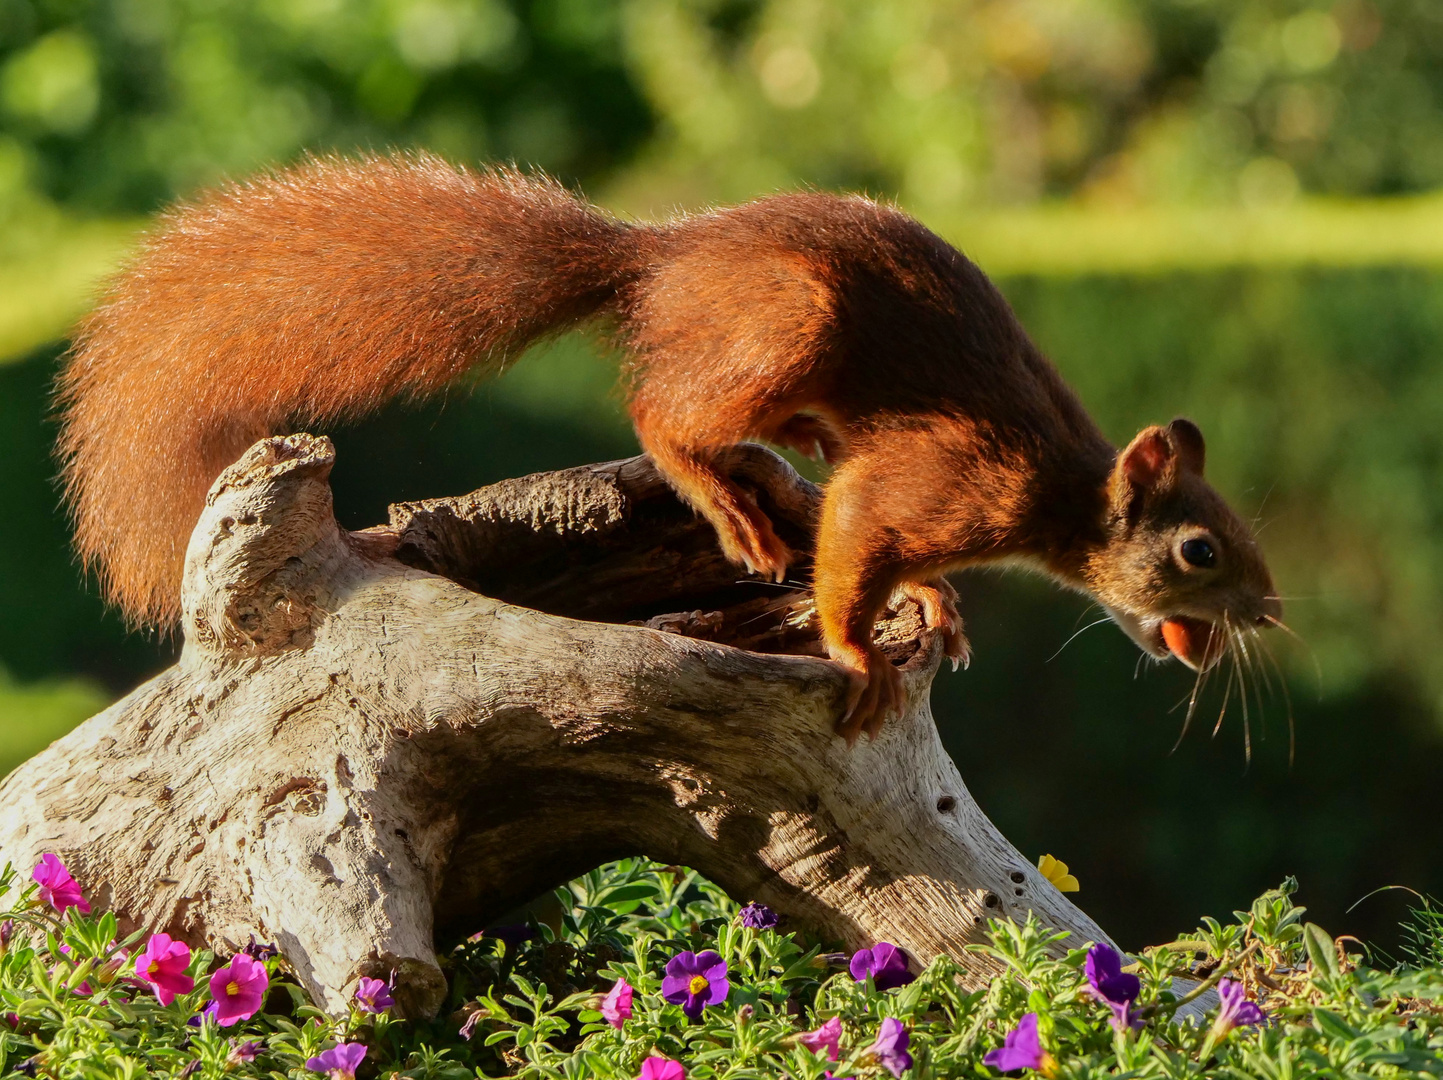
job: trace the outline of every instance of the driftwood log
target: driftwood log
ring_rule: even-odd
[[[276,942],[319,1004],[341,1010],[358,977],[398,974],[398,1006],[407,1015],[433,1015],[446,989],[435,950],[605,860],[635,854],[695,867],[741,900],[757,899],[851,948],[890,939],[921,961],[980,940],[985,918],[1033,912],[1080,943],[1106,936],[1005,840],[977,807],[937,737],[927,698],[941,655],[909,601],[890,613],[878,636],[905,674],[910,712],[852,750],[833,734],[846,677],[819,654],[807,589],[747,581],[721,557],[709,528],[677,502],[645,457],[529,477],[456,498],[393,507],[390,525],[350,534],[335,523],[328,480],[334,454],[329,440],[300,435],[258,442],[215,483],[189,546],[183,587],[185,644],[180,662],[48,748],[0,783],[0,858],[27,867],[44,851],[58,852],[93,900],[117,913],[126,931],[143,926],[227,952],[255,937]],[[806,547],[818,492],[768,450],[743,446],[729,463],[797,549]],[[978,983],[996,974],[985,956],[967,958]]]

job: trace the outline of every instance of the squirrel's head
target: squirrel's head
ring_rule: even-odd
[[[1160,659],[1171,654],[1196,670],[1205,670],[1218,660],[1235,632],[1276,624],[1282,608],[1260,549],[1250,529],[1203,478],[1205,443],[1197,425],[1180,417],[1165,427],[1144,428],[1120,454],[1107,484],[1106,542],[1089,557],[1084,573],[1088,587],[1116,622],[1146,652]]]

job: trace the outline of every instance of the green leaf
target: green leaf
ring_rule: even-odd
[[[1313,966],[1319,973],[1324,974],[1330,979],[1337,978],[1340,972],[1334,940],[1317,924],[1307,923],[1304,928],[1304,942],[1310,960]]]
[[[651,898],[657,895],[658,891],[656,885],[649,883],[637,883],[612,889],[600,895],[597,900],[598,906],[613,906],[620,903]]]
[[[1320,1031],[1331,1038],[1346,1041],[1351,1041],[1359,1036],[1360,1032],[1350,1026],[1332,1011],[1315,1007],[1312,1011],[1315,1022]]]

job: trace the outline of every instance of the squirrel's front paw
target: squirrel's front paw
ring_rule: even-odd
[[[836,725],[836,730],[852,747],[863,731],[872,739],[879,733],[889,715],[900,715],[907,701],[901,674],[885,655],[873,646],[861,657],[837,657],[836,662],[845,669],[851,678],[852,687],[844,710]]]

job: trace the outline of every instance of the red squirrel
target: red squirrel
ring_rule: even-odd
[[[1146,653],[1206,669],[1233,633],[1278,620],[1282,610],[1252,532],[1203,478],[1204,439],[1189,420],[1145,428],[1120,452],[1109,443],[983,272],[954,248],[898,210],[858,196],[791,193],[657,224],[622,222],[585,203],[553,180],[505,168],[475,173],[423,155],[317,160],[209,194],[168,214],[96,310],[81,323],[60,385],[64,477],[83,558],[98,569],[107,592],[135,621],[174,622],[186,543],[212,480],[253,441],[280,430],[357,416],[395,397],[429,394],[477,367],[497,371],[535,340],[599,316],[609,318],[626,356],[630,411],[640,443],[680,496],[713,525],[730,560],[779,581],[794,558],[753,499],[714,464],[717,451],[751,438],[815,453],[836,465],[825,492],[813,566],[817,611],[828,654],[855,676],[839,731],[851,742],[903,705],[900,675],[873,642],[874,623],[896,592],[915,598],[954,662],[968,655],[947,572],[984,562],[1021,562],[1095,598]]]

